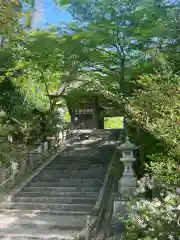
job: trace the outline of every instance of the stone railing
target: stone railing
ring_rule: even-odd
[[[48,145],[48,141],[40,144],[37,148],[29,152],[23,156],[21,160],[17,162],[14,158],[10,163],[9,167],[5,168],[1,167],[0,170],[0,194],[3,195],[7,193],[9,189],[11,189],[14,185],[16,183],[21,179],[21,177],[31,172],[40,164],[49,153]]]
[[[99,193],[95,206],[94,206],[92,214],[87,216],[85,225],[83,231],[81,232],[81,236],[83,235],[85,239],[86,240],[90,239],[92,236],[96,235],[97,232],[102,222],[102,220],[106,218],[106,221],[111,221],[111,220],[113,213],[113,206],[114,194],[113,190],[114,181],[113,177],[111,173],[112,167],[116,165],[117,158],[117,154],[118,154],[118,158],[119,160],[119,155],[115,144],[115,149],[112,155],[111,160],[108,167],[103,184],[103,185]],[[119,141],[122,137],[121,133],[119,137],[117,140],[118,144],[121,141]],[[76,238],[80,239],[80,235]]]
[[[59,151],[63,150],[67,145],[67,144],[72,142],[75,138],[77,138],[79,134],[79,133],[76,128],[76,133],[74,133],[74,129],[72,128],[68,128],[70,129],[65,130],[60,133],[55,137],[49,138],[48,137],[47,142],[44,142],[38,145],[37,148],[29,152],[24,156],[23,156],[21,160],[17,162],[15,158],[9,163],[11,163],[9,167],[3,168],[3,165],[0,169],[0,196],[2,197],[6,195],[14,186],[22,181],[26,176],[30,174],[47,159],[52,155]],[[81,125],[78,125],[79,129],[81,128]]]

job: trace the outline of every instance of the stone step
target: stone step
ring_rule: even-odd
[[[63,174],[61,175],[66,174],[78,174],[83,175],[85,176],[89,174],[89,175],[93,173],[92,172],[98,176],[100,175],[98,174],[103,174],[107,171],[107,167],[106,167],[103,169],[83,169],[85,170],[79,169],[79,167],[77,166],[73,168],[67,168],[62,170],[56,169],[58,168],[54,169],[49,169],[45,168],[38,174],[49,174],[58,175]]]
[[[67,165],[67,164],[63,166],[62,165],[56,166],[46,166],[45,169],[48,170],[61,170],[59,171],[66,169],[72,169],[76,168],[74,169],[85,170],[104,170],[107,166],[104,164],[101,166],[94,164],[89,165],[84,164],[80,165],[82,164],[76,164],[72,165],[74,164]]]
[[[14,229],[4,228],[1,233],[0,238],[2,240],[44,240],[74,240],[77,233],[78,235],[79,231],[71,230],[72,231],[67,230],[59,231],[58,230],[54,230],[50,231],[49,229],[37,229],[31,228],[27,227],[29,228],[20,228]]]
[[[53,229],[64,230],[71,230],[75,229],[80,231],[85,225],[86,220],[86,216],[64,216],[48,215],[50,216],[44,215],[45,216],[39,215],[29,216],[25,215],[20,217],[16,214],[7,216],[6,214],[0,214],[0,231],[4,229],[5,228],[16,228],[25,227],[43,229],[48,229],[55,230]]]
[[[54,160],[53,158],[53,162],[58,161],[65,161],[63,162],[68,161],[72,161],[73,162],[75,160],[74,157],[66,155],[68,152],[69,151],[64,151],[63,153],[58,155]],[[77,159],[79,159],[78,156]]]
[[[79,171],[76,167],[76,170],[75,168],[73,169],[67,169],[63,171],[56,170],[52,171],[54,170],[47,170],[45,169],[41,171],[38,175],[43,175],[48,174],[46,175],[52,174],[54,176],[61,176],[66,178],[67,175],[67,177],[72,176],[83,176],[88,178],[88,176],[92,176],[92,173],[96,179],[100,174],[101,176],[105,174],[107,170],[107,168],[104,168],[106,169],[99,171],[101,170],[97,171],[87,170],[81,171],[83,170]]]
[[[105,174],[106,172],[106,170],[101,170],[97,169],[91,170],[91,169],[86,170],[72,169],[68,168],[70,169],[65,169],[60,171],[59,169],[49,170],[45,168],[45,169],[41,171],[41,173],[49,175],[65,174],[69,174],[73,173],[74,174],[79,173],[80,175],[80,173],[84,175],[84,176],[88,174],[92,174],[92,170],[93,171],[94,175],[98,176],[100,174]]]
[[[12,202],[10,203],[0,204],[1,208],[13,209],[30,210],[47,210],[68,211],[87,211],[91,212],[93,208],[94,204],[65,204],[55,203],[57,204],[49,203],[30,203],[16,202]]]
[[[52,192],[52,191],[44,193],[45,192],[24,192],[22,191],[20,192],[15,196],[20,197],[45,197],[43,196],[50,197],[78,197],[76,198],[80,197],[87,198],[91,197],[93,198],[97,198],[98,194],[98,192]]]
[[[84,167],[83,168],[79,166],[75,166],[77,167],[67,168],[69,167],[65,168],[44,168],[41,172],[41,173],[52,174],[59,174],[72,173],[76,174],[74,173],[79,173],[84,174],[84,176],[87,174],[89,174],[93,172],[98,176],[100,174],[104,174],[106,172],[107,168],[107,167],[102,168],[98,168]]]
[[[53,184],[63,186],[73,186],[86,185],[90,185],[94,184],[101,185],[102,183],[103,178],[88,178],[84,179],[83,177],[81,178],[72,177],[66,178],[61,178],[60,176],[55,178],[55,176],[53,179],[53,176],[46,176],[48,177],[43,179],[39,179],[39,177],[35,177],[31,182],[33,184],[38,183],[36,184],[42,183],[46,184],[47,183],[47,185],[42,185],[45,186],[49,186],[48,184]]]
[[[93,162],[93,159],[96,158],[97,162],[97,163],[101,162],[102,157],[103,158],[105,159],[110,157],[111,156],[112,156],[113,151],[109,152],[107,152],[103,150],[101,151],[98,150],[94,151],[90,151],[91,153],[91,155],[84,154],[87,152],[83,152],[83,154],[81,155],[82,152],[79,152],[75,155],[71,155],[68,153],[63,153],[66,154],[65,156],[54,159],[50,162],[53,164],[60,163],[68,163],[85,162],[89,162],[89,163]],[[77,152],[77,150],[75,150],[72,152]],[[93,153],[95,154],[92,154]]]
[[[54,163],[65,162],[63,163],[70,162],[83,161],[87,162],[93,160],[93,158],[96,158],[97,160],[101,160],[101,157],[107,157],[112,155],[114,150],[108,151],[104,149],[102,149],[90,150],[89,153],[94,153],[94,155],[85,155],[87,156],[85,159],[84,154],[88,151],[77,151],[77,148],[72,151],[71,152],[78,152],[79,153],[75,156],[69,155],[70,152],[63,152],[64,155],[63,156],[59,156],[52,161],[52,163]],[[79,154],[82,152],[83,152],[83,155]]]
[[[86,158],[83,154],[83,156],[80,155],[76,157],[77,156],[66,156],[66,158],[61,158],[52,160],[50,163],[51,164],[68,164],[79,163],[77,162],[82,163],[89,163],[94,162],[94,159],[96,159],[96,163],[99,164],[97,163],[102,163],[101,159],[104,158],[105,158],[105,159],[110,157],[112,155],[108,153],[109,154],[102,154],[102,153],[98,155],[97,154],[93,156],[87,156],[86,154]]]
[[[30,192],[45,192],[43,193],[50,192],[99,192],[100,188],[96,186],[97,187],[86,187],[82,186],[76,187],[78,186],[74,187],[26,187],[28,186],[24,187],[23,191]]]
[[[74,173],[64,174],[59,174],[49,175],[41,173],[34,177],[35,178],[31,181],[58,181],[62,179],[67,179],[67,180],[72,178],[74,179],[78,178],[89,179],[91,181],[93,179],[97,179],[97,175],[96,177],[93,172],[87,175],[85,175],[81,173],[72,174]],[[98,179],[102,180],[103,178],[104,180],[105,175],[106,174],[98,174]]]
[[[89,162],[85,161],[87,162],[83,161],[77,161],[73,163],[60,163],[62,162],[56,163],[50,163],[45,167],[49,167],[53,168],[57,167],[59,168],[70,167],[74,166],[73,167],[83,166],[81,167],[86,166],[91,166],[93,169],[93,167],[96,168],[103,168],[107,166],[109,162],[109,159],[105,161],[104,160],[98,161],[94,159],[94,160],[90,162],[89,160]]]
[[[65,160],[68,159],[72,160],[74,156],[76,159],[80,158],[86,154],[86,156],[91,157],[94,155],[98,155],[99,158],[99,153],[102,153],[103,156],[110,155],[112,154],[115,148],[114,146],[109,147],[108,145],[103,145],[98,148],[97,147],[91,148],[89,146],[77,145],[73,145],[73,146],[68,148],[68,150],[63,152],[63,155],[60,155],[53,161],[61,159]],[[82,155],[81,154],[82,152]]]
[[[70,204],[95,204],[96,200],[96,198],[88,197],[85,198],[81,197],[48,197],[45,196],[41,197],[15,197],[13,198],[13,202],[30,203],[49,203],[54,204],[52,203],[63,204],[65,203]]]
[[[93,162],[91,163],[77,162],[79,163],[75,162],[77,163],[67,163],[61,164],[63,163],[50,164],[45,167],[47,168],[51,168],[49,169],[53,168],[51,169],[57,168],[59,169],[69,167],[76,167],[81,166],[82,168],[84,167],[99,168],[97,169],[106,167],[106,164],[104,163],[100,163],[98,164],[94,162],[93,164]]]
[[[81,185],[85,187],[92,186],[101,186],[102,184],[102,180],[90,179],[91,180],[77,179],[68,179],[70,180],[65,181],[67,180],[53,181],[42,181],[38,182],[34,180],[29,183],[28,186],[32,187],[36,186],[34,187],[61,187],[59,186],[65,187],[67,186],[72,187],[81,186]]]
[[[63,155],[59,155],[55,160],[62,159],[68,159],[72,160],[73,158],[73,156],[78,159],[80,156],[80,158],[86,154],[86,156],[91,157],[94,155],[98,155],[99,156],[98,154],[102,152],[103,156],[105,156],[113,153],[113,152],[115,148],[114,146],[109,148],[109,146],[107,145],[101,146],[98,148],[93,148],[88,146],[78,145],[77,144],[68,148],[68,150],[63,152]]]
[[[46,210],[30,210],[14,209],[10,209],[2,208],[1,210],[0,208],[0,213],[2,214],[6,214],[6,216],[11,216],[18,215],[19,217],[28,215],[31,216],[47,216],[51,215],[64,216],[86,216],[90,214],[92,212],[88,211],[57,211],[45,209]]]
[[[104,150],[96,151],[92,152],[94,151],[88,151],[90,152],[85,151],[73,150],[75,151],[71,151],[71,153],[67,153],[67,157],[74,158],[75,161],[81,160],[82,161],[83,157],[85,162],[89,160],[87,159],[90,159],[90,161],[93,161],[93,157],[97,159],[98,161],[98,163],[102,159],[106,160],[107,159],[111,157],[113,153],[113,151],[106,152],[108,151]]]
[[[79,155],[81,158],[84,157],[91,158],[92,156],[105,157],[110,154],[107,153],[105,154],[101,154],[98,152],[97,154],[97,151],[94,151],[94,152],[90,150],[87,152],[87,150],[85,151],[77,149],[73,150],[69,151],[71,152],[66,153],[66,156],[72,157],[78,159]]]
[[[98,174],[105,174],[107,170],[107,169],[102,170],[98,169],[87,169],[81,170],[83,169],[74,168],[72,169],[68,168],[63,170],[56,169],[52,170],[53,169],[46,169],[42,170],[42,174],[52,175],[71,174],[80,174],[86,176],[88,174],[92,174],[92,171],[96,177],[100,175]]]

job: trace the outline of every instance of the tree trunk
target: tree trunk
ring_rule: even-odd
[[[121,61],[121,71],[119,84],[121,92],[124,94],[126,92],[125,79],[125,58],[122,58]]]

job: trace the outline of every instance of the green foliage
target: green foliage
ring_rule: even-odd
[[[105,117],[104,122],[104,128],[119,128],[123,129],[123,117]]]
[[[2,37],[1,41],[0,58],[0,148],[1,162],[7,162],[10,157],[15,156],[20,159],[20,152],[28,149],[28,140],[32,137],[32,142],[38,138],[43,140],[48,136],[55,135],[59,128],[63,128],[64,124],[59,117],[49,93],[60,88],[60,83],[64,88],[59,95],[65,92],[72,103],[77,102],[77,98],[82,95],[91,98],[95,92],[114,103],[114,108],[125,113],[131,125],[137,127],[136,136],[148,154],[149,163],[145,170],[151,174],[139,181],[139,193],[143,193],[149,187],[153,195],[150,200],[142,200],[133,205],[133,212],[127,223],[127,228],[122,238],[130,240],[143,239],[178,239],[179,217],[178,194],[176,190],[180,185],[179,167],[180,151],[179,143],[180,99],[179,89],[180,83],[180,78],[178,73],[180,64],[179,60],[180,36],[179,2],[160,0],[149,1],[145,0],[112,0],[80,0],[74,1],[62,0],[55,3],[65,5],[76,21],[72,23],[51,27],[47,30],[26,32],[26,27],[31,27],[31,11],[35,1],[25,1],[28,5],[26,13],[28,26],[20,27],[18,23],[18,12],[21,16],[23,12],[21,8],[15,13],[14,22],[8,21],[10,27],[7,32],[1,27],[4,23],[0,23]],[[7,135],[13,136],[15,144],[7,142]],[[117,176],[121,174],[113,166],[112,174]],[[21,146],[16,154],[15,145]],[[154,154],[150,153],[153,146]],[[139,138],[145,135],[147,138]],[[167,67],[168,62],[172,65]],[[138,135],[142,132],[146,134]]]
[[[170,192],[160,200],[155,198],[151,201],[139,200],[133,208],[134,212],[131,216],[131,220],[127,224],[127,231],[121,239],[127,239],[131,240],[142,239],[147,240],[156,239],[161,240],[170,239],[174,239],[174,240],[179,238],[179,219],[180,217],[178,204],[179,202],[179,194],[175,192]]]
[[[127,103],[127,107],[132,114],[132,121],[135,121],[140,124],[147,131],[163,142],[164,146],[167,150],[171,150],[170,155],[176,155],[180,154],[179,141],[180,141],[179,134],[179,123],[180,109],[179,111],[180,100],[179,87],[180,79],[178,75],[172,73],[171,69],[165,69],[164,72],[158,72],[152,75],[145,75],[141,77],[138,81],[139,85],[139,89],[135,92],[133,97],[129,98],[129,102]]]
[[[121,1],[115,0],[114,1],[104,0],[93,1],[89,0],[85,2],[68,0],[64,2],[76,21],[73,25],[66,26],[63,32],[66,37],[64,44],[77,47],[69,50],[73,53],[72,63],[68,62],[67,66],[75,65],[78,73],[83,74],[88,81],[85,89],[98,90],[100,94],[105,95],[116,103],[126,114],[129,124],[137,128],[136,136],[145,149],[149,154],[146,158],[150,164],[145,169],[153,178],[153,182],[144,181],[141,185],[152,190],[152,199],[138,202],[134,207],[135,209],[134,214],[129,220],[123,239],[178,239],[178,223],[179,214],[178,205],[178,194],[175,189],[179,186],[179,161],[180,157],[179,138],[179,122],[180,114],[179,110],[180,102],[179,93],[180,79],[178,75],[179,67],[179,58],[178,56],[180,44],[179,37],[179,11],[180,7],[179,2],[159,0],[149,1],[144,0],[138,1],[133,1],[125,0]],[[146,138],[140,138],[140,136],[146,136]],[[152,144],[154,153],[152,154]],[[147,134],[138,134],[142,132]],[[170,62],[171,66],[167,67]],[[146,139],[149,135],[150,139]]]
[[[132,87],[131,80],[135,79],[143,73],[147,72],[149,73],[153,72],[153,68],[159,66],[159,62],[155,61],[151,58],[154,50],[164,49],[168,46],[166,36],[170,36],[171,33],[168,27],[173,25],[169,17],[171,15],[175,22],[176,14],[173,15],[173,5],[169,9],[163,1],[131,1],[127,0],[121,1],[116,0],[114,1],[105,0],[91,1],[66,1],[66,2],[69,9],[76,21],[75,23],[66,25],[64,31],[61,29],[65,37],[64,44],[65,54],[69,54],[65,58],[68,62],[69,67],[74,64],[78,69],[78,73],[83,72],[83,74],[89,78],[94,79],[107,87],[111,91],[119,88],[126,95],[132,92]],[[67,46],[69,47],[67,52]],[[69,59],[70,54],[71,58]]]
[[[164,70],[153,75],[145,75],[140,78],[139,83],[139,88],[129,100],[127,104],[130,120],[134,123],[141,124],[141,129],[148,132],[160,141],[156,147],[157,148],[165,149],[162,153],[155,153],[148,156],[151,161],[149,165],[146,166],[146,171],[150,173],[151,177],[148,174],[139,181],[139,187],[137,193],[143,193],[149,188],[152,192],[152,200],[142,200],[135,203],[131,202],[132,206],[132,213],[126,224],[127,227],[122,239],[128,239],[132,240],[139,239],[179,239],[179,222],[180,218],[179,199],[180,174],[179,167],[180,152],[179,141],[179,121],[180,113],[179,109],[180,103],[179,87],[180,79],[178,75],[172,73],[169,68],[164,68]]]
[[[29,27],[31,24],[31,13],[35,5],[35,1],[33,0],[11,0],[9,1],[5,0],[1,0],[0,5],[0,10],[1,8],[0,15],[0,34],[1,38],[0,40],[1,46],[4,45],[4,41],[11,36],[18,36],[18,35],[23,33],[26,27]]]
[[[57,123],[62,125],[62,119],[58,119],[58,113],[53,110],[53,104],[49,96],[50,92],[56,90],[60,83],[60,71],[59,73],[61,59],[60,56],[60,48],[58,51],[57,44],[58,40],[49,33],[36,31],[21,37],[19,34],[17,38],[11,37],[7,43],[8,47],[5,45],[1,48],[0,63],[0,109],[1,113],[0,120],[0,127],[1,143],[5,141],[6,146],[10,145],[12,149],[18,144],[26,146],[28,144],[33,144],[37,139],[41,140],[45,140],[47,136],[51,136],[57,132]],[[11,156],[10,152],[6,152],[6,148],[2,143],[0,149],[3,155],[9,155],[9,160],[6,161],[11,161]],[[10,135],[14,141],[11,145],[7,140]],[[15,156],[14,157],[18,156],[18,152]],[[41,44],[43,40],[44,45]]]

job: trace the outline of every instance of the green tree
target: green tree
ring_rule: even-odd
[[[179,48],[179,14],[180,6],[179,1],[127,1],[129,0],[117,1],[100,0],[98,1],[62,1],[63,4],[69,4],[69,10],[75,18],[75,24],[71,25],[64,32],[70,42],[76,46],[82,46],[73,49],[77,67],[79,72],[85,74],[90,80],[91,84],[102,93],[110,91],[109,98],[111,97],[124,109],[130,125],[138,128],[140,132],[146,133],[154,139],[150,145],[149,139],[140,139],[140,145],[146,143],[146,149],[151,149],[154,144],[155,155],[149,150],[149,155],[145,158],[149,160],[149,164],[146,169],[154,177],[140,182],[141,191],[145,191],[146,187],[150,187],[152,194],[151,200],[143,200],[134,205],[134,213],[129,220],[123,239],[179,239],[179,207],[178,203],[179,195],[177,188],[180,184],[179,167],[180,152],[179,145],[179,119],[180,115],[179,108],[180,103],[179,92],[179,84],[180,80],[178,75],[179,67],[179,60],[178,56]],[[167,67],[168,63],[172,67]]]
[[[170,34],[168,26],[172,25],[171,18],[167,16],[174,13],[172,9],[176,9],[173,5],[169,6],[165,5],[164,1],[148,1],[144,0],[138,1],[131,1],[127,0],[121,1],[116,0],[112,1],[106,0],[99,0],[97,1],[68,1],[70,11],[76,21],[65,28],[65,36],[68,36],[68,43],[71,42],[70,46],[77,46],[69,49],[67,53],[69,57],[71,51],[73,60],[76,64],[78,70],[89,75],[93,78],[100,79],[102,83],[117,86],[117,83],[122,92],[129,94],[131,91],[131,87],[130,80],[134,79],[144,72],[152,72],[153,68],[157,66],[158,62],[154,61],[151,56],[154,52],[167,46],[171,39],[167,39]]]
[[[126,223],[126,231],[121,238],[133,240],[138,239],[179,239],[179,222],[180,218],[179,203],[179,195],[180,175],[179,168],[180,150],[179,143],[180,139],[179,134],[180,124],[179,126],[180,112],[179,108],[180,102],[179,86],[180,80],[179,76],[175,74],[167,67],[162,71],[152,75],[143,75],[138,82],[139,82],[139,88],[129,100],[127,107],[129,110],[129,119],[132,123],[141,125],[141,129],[149,133],[159,140],[158,144],[155,143],[156,153],[149,155],[150,164],[146,166],[146,170],[153,178],[147,175],[139,181],[138,193],[143,194],[147,189],[151,189],[153,198],[144,200],[137,201],[133,206],[132,214]],[[159,148],[165,151],[157,153]]]
[[[1,48],[0,75],[0,109],[2,113],[0,130],[3,141],[7,141],[7,136],[9,135],[13,136],[14,142],[23,144],[30,143],[28,139],[32,138],[31,143],[38,138],[45,139],[48,135],[52,135],[57,131],[56,126],[59,121],[57,114],[53,108],[53,104],[48,93],[54,90],[60,85],[60,76],[61,50],[58,46],[58,42],[59,40],[56,35],[48,32],[37,31],[25,34],[26,36],[17,35],[16,37],[10,37],[8,43],[8,49],[5,45]],[[44,44],[42,46],[42,40]]]

